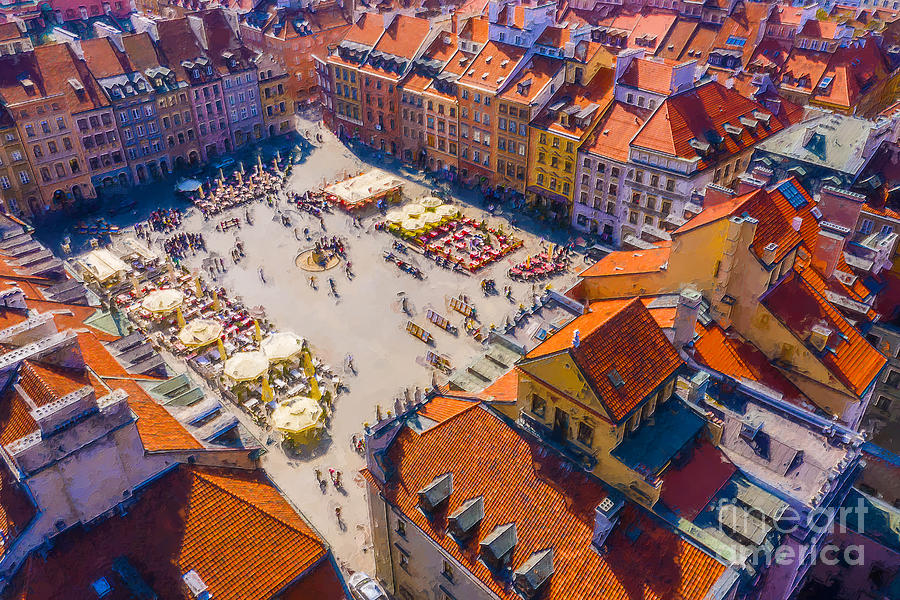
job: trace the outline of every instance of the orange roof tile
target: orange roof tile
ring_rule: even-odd
[[[5,461],[0,467],[0,532],[3,536],[4,542],[0,547],[0,556],[5,555],[6,551],[12,547],[12,543],[25,529],[38,512],[28,494],[14,477]]]
[[[711,369],[739,381],[745,379],[759,383],[781,394],[784,400],[800,405],[810,401],[791,381],[775,368],[761,351],[751,343],[743,339],[731,329],[727,331],[714,322],[706,326],[698,322],[696,329],[698,336],[694,341],[694,358]]]
[[[641,47],[647,50],[648,54],[652,54],[657,50],[669,31],[677,20],[678,16],[674,13],[662,11],[642,14],[641,18],[631,31],[627,42],[629,48]],[[636,41],[641,40],[640,44]]]
[[[526,355],[526,361],[543,357],[566,350],[588,380],[610,417],[616,422],[622,421],[677,369],[683,364],[681,358],[639,298],[602,301],[591,305],[590,311],[576,318]],[[579,331],[580,343],[576,346],[572,345],[575,330]],[[621,378],[622,384],[616,385],[611,378],[613,371]]]
[[[612,252],[593,265],[589,267],[580,274],[581,277],[592,277],[656,272],[668,263],[671,253],[671,242],[666,241],[658,243],[655,247],[650,249],[626,250]]]
[[[726,569],[725,565],[682,538],[631,502],[622,509],[620,521],[606,542],[607,552],[597,553],[591,547],[595,507],[609,495],[600,482],[571,465],[534,439],[511,427],[480,405],[420,434],[403,427],[386,453],[395,475],[383,486],[367,470],[362,472],[371,484],[378,486],[386,499],[451,556],[502,600],[517,600],[521,598],[505,577],[494,576],[479,556],[478,543],[498,525],[515,522],[517,541],[511,556],[512,569],[519,568],[533,553],[553,548],[553,573],[541,591],[542,600],[621,600],[644,598],[698,600],[704,597]],[[483,497],[484,515],[471,542],[460,544],[447,532],[447,516],[469,499]],[[418,507],[417,491],[448,471],[453,473],[453,491],[445,508],[428,517]]]
[[[0,398],[0,445],[6,445],[38,430],[38,426],[30,411],[30,407],[18,392],[10,388]]]
[[[593,123],[603,115],[613,100],[614,84],[614,73],[611,69],[601,68],[593,77],[587,85],[571,84],[566,84],[559,89],[547,105],[551,106],[557,102],[564,100],[567,107],[572,106],[582,109],[594,103],[598,107],[588,119],[581,125],[577,119],[569,119],[569,126],[564,126],[560,123],[559,118],[552,115],[550,110],[546,108],[532,121],[533,125],[547,130],[580,140]]]
[[[668,31],[666,36],[656,48],[656,56],[661,58],[674,60],[679,59],[693,36],[698,26],[697,21],[678,19]]]
[[[709,51],[718,34],[719,28],[711,24],[702,23],[697,26],[690,39],[683,47],[683,51],[677,58],[680,60],[696,60],[700,63],[704,62]]]
[[[771,7],[768,3],[750,2],[752,3],[736,3],[734,10],[722,23],[715,39],[711,44],[711,48],[717,48],[740,51],[742,55],[742,63],[745,67],[754,51],[759,31]],[[740,46],[729,44],[729,38],[744,38],[744,44]]]
[[[563,60],[533,54],[529,62],[528,68],[521,69],[519,73],[511,79],[499,96],[504,100],[530,104],[535,98],[565,66]]]
[[[812,97],[815,101],[850,109],[867,93],[880,82],[888,78],[890,71],[887,59],[882,50],[872,41],[866,40],[865,45],[861,47],[856,45],[845,48],[840,48],[835,52],[822,75],[822,80],[812,82],[815,87]],[[821,85],[828,77],[832,78],[830,84],[823,89]]]
[[[858,396],[862,395],[885,365],[887,359],[867,342],[862,336],[841,314],[808,280],[810,269],[798,265],[783,279],[761,297],[762,304],[793,333],[797,340],[808,347],[840,382],[847,386],[850,391]],[[828,339],[826,352],[818,353],[809,343],[810,332],[815,325],[823,325],[832,332]]]
[[[781,88],[810,92],[817,85],[828,66],[829,55],[795,47],[789,55],[780,72],[779,84]]]
[[[380,37],[374,49],[392,55],[408,59],[412,59],[430,31],[431,23],[426,19],[422,19],[401,14],[398,14]]]
[[[24,600],[59,598],[86,599],[97,596],[90,585],[102,576],[113,586],[109,599],[120,600],[133,597],[126,584],[114,573],[114,560],[124,556],[143,579],[149,583],[161,599],[188,600],[192,597],[181,577],[189,571],[196,571],[215,600],[270,599],[288,589],[292,597],[339,599],[345,598],[339,578],[318,572],[322,564],[333,570],[323,541],[259,471],[232,470],[179,466],[140,492],[137,500],[124,515],[113,516],[87,529],[73,528],[56,537],[53,547],[45,556],[31,555],[15,578],[11,588]],[[308,589],[303,574],[316,572]],[[318,591],[321,595],[303,595]]]

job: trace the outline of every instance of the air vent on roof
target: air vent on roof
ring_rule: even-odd
[[[479,497],[468,500],[464,503],[448,517],[448,526],[452,534],[458,539],[463,540],[467,538],[475,531],[477,524],[481,522],[484,516],[484,506],[483,497]]]
[[[445,474],[437,477],[423,489],[418,492],[419,505],[426,511],[433,511],[436,507],[449,498],[453,491],[452,474],[449,472]]]
[[[67,79],[67,81],[72,88],[77,92],[84,91],[84,87],[79,80],[74,78]]]
[[[191,570],[183,575],[182,579],[190,592],[192,597],[198,600],[209,600],[211,597],[206,584],[195,570]]]
[[[489,65],[493,58],[493,56],[492,55],[488,55],[485,59],[485,63]]]
[[[480,542],[481,557],[489,567],[496,570],[504,568],[508,565],[517,542],[517,535],[514,522],[502,525],[499,525],[486,537]]]
[[[501,67],[504,68],[509,64],[509,60],[507,59],[503,59],[505,60],[501,61]]]
[[[468,72],[468,76],[473,76],[475,72],[474,69],[470,69]]]
[[[599,552],[603,551],[605,543],[609,535],[619,520],[621,511],[624,505],[624,498],[619,496],[608,496],[595,508],[595,518],[594,529],[591,542],[594,549]]]
[[[481,76],[481,79],[485,80],[488,76],[489,74],[488,72],[484,72]]]
[[[532,598],[537,595],[541,588],[550,578],[554,572],[553,557],[553,549],[550,548],[533,553],[514,573],[514,586],[527,598]]]
[[[624,386],[624,381],[618,372],[615,368],[614,368],[607,372],[607,377],[612,386],[617,390]]]

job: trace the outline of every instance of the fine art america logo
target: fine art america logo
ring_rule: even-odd
[[[862,498],[858,498],[855,506],[816,508],[807,513],[800,513],[792,507],[788,506],[768,535],[778,537],[772,544],[760,543],[747,561],[755,567],[768,567],[773,564],[781,566],[804,564],[814,565],[819,563],[830,566],[841,563],[851,567],[865,564],[864,546],[857,544],[834,544],[833,537],[851,531],[862,535],[865,531],[865,518],[869,510]],[[719,528],[725,534],[727,529],[749,539],[764,524],[756,517],[725,499],[719,500]],[[818,545],[810,549],[810,543]]]

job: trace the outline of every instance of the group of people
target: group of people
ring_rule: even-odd
[[[271,206],[277,204],[279,195],[285,188],[287,179],[284,173],[279,171],[274,172],[257,169],[255,173],[245,178],[241,177],[230,183],[220,183],[206,195],[202,195],[194,198],[194,203],[206,219],[236,206],[255,201],[266,201]]]
[[[140,237],[147,235],[152,231],[168,233],[176,229],[181,225],[182,219],[181,210],[174,209],[161,209],[153,211],[149,216],[146,223],[138,223],[135,227],[136,234]]]
[[[182,259],[186,257],[189,251],[193,256],[199,251],[206,251],[206,244],[202,233],[194,233],[180,232],[171,237],[167,238],[163,243],[166,254],[174,259]]]

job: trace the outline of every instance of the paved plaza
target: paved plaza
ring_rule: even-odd
[[[261,460],[271,477],[329,541],[342,565],[351,570],[373,570],[361,468],[365,461],[351,446],[351,436],[363,434],[363,422],[375,423],[377,404],[386,413],[394,410],[394,399],[432,384],[432,371],[424,361],[428,349],[449,357],[454,367],[464,366],[481,352],[482,346],[464,331],[462,315],[448,310],[447,298],[463,293],[476,307],[481,326],[500,325],[523,303],[530,306],[533,293],[541,291],[547,282],[534,284],[509,281],[506,270],[547,242],[530,231],[514,230],[526,246],[473,275],[450,271],[411,251],[407,260],[422,270],[424,278],[419,281],[382,257],[396,239],[384,231],[376,231],[373,226],[380,214],[374,211],[363,217],[360,229],[350,216],[339,211],[324,216],[324,232],[318,218],[288,205],[283,198],[274,209],[263,202],[236,208],[205,220],[198,210],[188,209],[180,231],[204,234],[208,251],[186,259],[188,269],[202,268],[203,258],[215,254],[225,259],[227,272],[218,275],[218,283],[250,306],[264,305],[268,318],[280,331],[294,331],[308,340],[315,355],[341,373],[348,390],[338,396],[328,432],[317,447],[304,456],[285,451],[276,432],[258,428],[240,411],[234,410],[250,430],[255,432],[268,451]],[[322,127],[306,122],[311,139],[321,132],[324,140],[294,167],[288,189],[301,193],[347,174],[386,164],[365,163]],[[309,273],[297,267],[297,257],[314,245],[303,236],[306,227],[315,241],[320,235],[343,237],[354,277],[348,278],[343,264],[317,274],[317,290],[309,284]],[[393,170],[404,178],[404,195],[412,200],[430,194],[433,186],[420,175],[411,176]],[[323,495],[317,486],[314,471],[318,467],[327,476],[329,467],[343,471],[345,491],[335,490],[330,484]],[[457,199],[465,215],[510,229],[510,223],[502,216],[493,217],[478,207]],[[445,316],[459,329],[455,336],[428,322],[425,313],[429,308]],[[512,300],[499,294],[485,297],[479,285],[482,278],[495,278],[498,291],[511,284]],[[405,325],[411,319],[435,335],[431,347],[406,332]],[[254,224],[219,232],[215,224],[234,217],[243,218],[249,209]],[[570,271],[549,281],[557,289],[569,286],[583,263],[576,256]],[[231,261],[231,250],[239,239],[247,255],[236,265]],[[341,506],[344,526],[338,526],[334,509]],[[352,354],[355,373],[346,368],[347,356]],[[163,235],[154,234],[154,247],[161,248]],[[332,294],[327,278],[334,278],[337,294]],[[291,218],[290,226],[283,225],[281,211]],[[406,296],[408,314],[403,314],[401,297]]]

